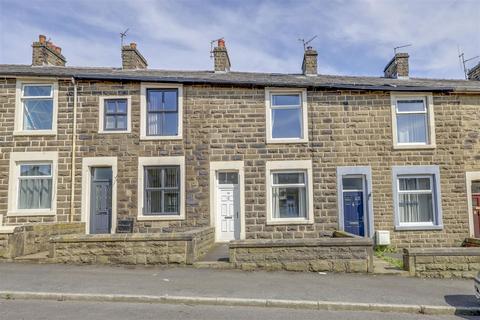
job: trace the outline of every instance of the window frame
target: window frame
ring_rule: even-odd
[[[443,229],[442,208],[442,202],[440,182],[440,171],[438,166],[394,166],[392,169],[392,184],[394,213],[394,220],[395,230],[439,230]],[[400,222],[400,194],[422,192],[426,190],[405,190],[408,192],[400,192],[399,179],[404,177],[419,178],[427,177],[431,178],[430,184],[431,188],[433,211],[433,222]]]
[[[169,212],[165,211],[165,192],[172,191],[177,191],[180,197],[181,188],[180,173],[180,166],[176,165],[164,165],[160,166],[156,165],[156,166],[143,166],[144,172],[144,190],[143,188],[144,196],[144,200],[148,191],[160,191],[162,195],[161,199],[162,201],[162,212],[146,213],[145,208],[145,203],[143,210],[143,215],[148,216],[153,216],[180,215],[180,202],[179,204],[178,213]],[[147,171],[150,169],[160,169],[161,171],[162,187],[147,187]],[[165,187],[165,169],[172,168],[178,169],[178,187]]]
[[[12,152],[10,154],[8,203],[7,216],[47,216],[56,215],[57,188],[58,170],[58,152]],[[19,191],[20,181],[20,166],[27,164],[47,164],[51,165],[52,192],[51,197],[51,204],[50,208],[44,209],[18,209],[20,195]]]
[[[433,97],[432,93],[395,93],[391,92],[391,110],[392,132],[393,148],[398,150],[405,149],[432,149],[436,148],[435,126],[434,115]],[[426,134],[427,142],[425,143],[412,142],[412,143],[398,142],[397,114],[425,114],[426,130]],[[397,112],[397,101],[407,101],[410,100],[424,100],[425,111],[423,112],[414,111],[410,112]]]
[[[185,198],[186,200],[185,192],[185,156],[169,156],[165,157],[138,157],[138,187],[137,191],[138,203],[138,208],[137,220],[142,221],[181,220],[185,220]],[[180,185],[179,196],[179,214],[164,214],[160,215],[144,214],[145,196],[145,167],[167,167],[170,166],[178,166],[180,171],[179,181]]]
[[[144,82],[141,83],[140,106],[140,140],[179,140],[183,139],[183,84],[156,83],[152,83]],[[147,89],[176,89],[178,93],[177,99],[178,117],[178,135],[161,136],[151,135],[147,135]]]
[[[33,78],[25,79],[21,78],[16,80],[15,101],[15,119],[13,135],[16,136],[40,136],[57,135],[57,124],[58,102],[58,81],[52,79],[46,78],[39,79]],[[24,111],[24,100],[29,98],[24,96],[24,90],[25,86],[44,86],[46,85],[50,85],[52,89],[50,96],[45,96],[31,97],[31,99],[39,98],[42,99],[52,99],[52,129],[30,130],[26,130],[23,125]]]
[[[307,90],[304,88],[265,88],[265,98],[266,120],[266,139],[267,143],[305,143],[309,141],[308,132],[308,119],[307,96]],[[301,121],[302,129],[301,127],[302,137],[298,138],[273,138],[273,127],[272,110],[277,109],[292,109],[291,106],[282,106],[272,107],[273,95],[288,95],[290,94],[296,94],[300,96],[300,103],[299,108],[301,112]]]
[[[286,161],[266,161],[266,191],[267,199],[266,203],[267,219],[267,225],[281,225],[304,224],[314,224],[313,195],[313,187],[312,160],[288,160]],[[273,217],[273,188],[275,185],[273,182],[273,173],[281,172],[292,173],[292,172],[297,173],[301,171],[305,173],[305,183],[301,185],[306,187],[306,202],[305,206],[306,210],[306,216],[297,218],[277,218]]]
[[[113,95],[111,96],[101,96],[99,99],[99,127],[98,133],[103,134],[131,133],[131,120],[132,116],[131,103],[131,95],[126,96],[118,95]],[[105,128],[106,120],[106,108],[105,104],[106,100],[127,100],[127,129],[116,130],[108,129]]]

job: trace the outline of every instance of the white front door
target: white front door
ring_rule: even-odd
[[[217,172],[217,211],[216,209],[217,216],[217,232],[219,233],[218,240],[221,241],[228,241],[238,239],[240,238],[240,220],[239,213],[240,215],[239,195],[238,172]]]

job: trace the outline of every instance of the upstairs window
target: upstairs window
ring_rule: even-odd
[[[267,142],[272,143],[304,142],[308,141],[307,130],[306,95],[306,91],[288,91],[267,90]]]
[[[178,122],[179,118],[178,111],[178,89],[147,89],[147,136],[178,136]]]
[[[431,96],[429,97],[420,96],[416,97],[397,95],[392,98],[393,102],[392,106],[393,110],[393,119],[392,117],[394,132],[394,146],[399,148],[434,147],[435,142],[433,116],[433,107],[431,104]]]
[[[140,140],[175,140],[182,139],[183,123],[183,86],[179,84],[153,83],[141,83],[140,110]]]
[[[34,82],[17,80],[16,91],[16,95],[15,126],[14,135],[43,135],[56,134],[56,115],[58,96],[57,90],[58,86],[55,82]]]
[[[104,113],[105,111],[104,120],[104,131],[127,131],[128,116],[127,99],[104,99]]]

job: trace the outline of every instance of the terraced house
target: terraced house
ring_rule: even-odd
[[[469,71],[470,80],[417,79],[409,75],[408,54],[398,52],[387,65],[382,77],[336,76],[317,74],[317,51],[308,47],[304,54],[301,74],[250,73],[231,71],[228,53],[223,39],[213,48],[214,71],[179,71],[151,70],[134,43],[122,47],[122,68],[68,67],[60,49],[41,36],[33,44],[32,65],[0,65],[0,224],[4,233],[12,233],[19,227],[70,225],[65,230],[60,227],[48,236],[64,233],[82,233],[85,241],[126,239],[114,234],[132,233],[129,239],[197,239],[194,258],[206,252],[212,242],[230,242],[233,246],[251,241],[267,246],[292,240],[309,244],[338,230],[399,248],[459,246],[466,237],[480,236],[480,95],[479,66]],[[57,242],[58,248],[68,248],[74,239]]]

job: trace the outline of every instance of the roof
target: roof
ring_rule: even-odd
[[[178,71],[149,69],[135,70],[124,70],[120,68],[59,67],[55,66],[40,66],[0,64],[0,76],[28,76],[73,77],[77,79],[108,80],[139,81],[164,82],[191,84],[207,84],[224,85],[274,87],[300,87],[328,89],[369,90],[396,91],[476,92],[480,92],[480,81],[468,80],[424,79],[420,78],[398,79],[379,77],[368,77],[327,75],[307,76],[300,74],[257,73],[243,72],[234,72],[216,73],[212,71]]]

